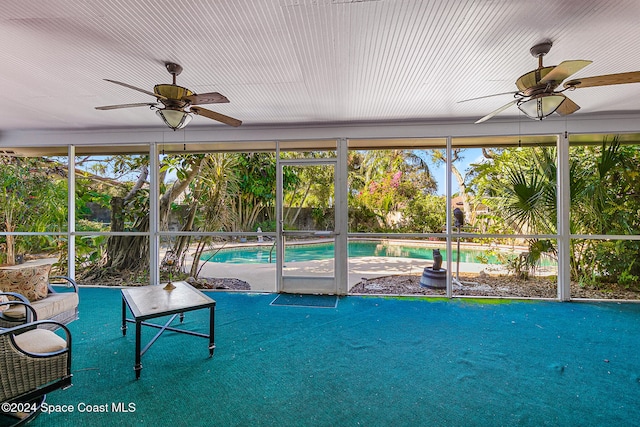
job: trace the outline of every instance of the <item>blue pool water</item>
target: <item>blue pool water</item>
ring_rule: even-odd
[[[369,241],[357,241],[348,243],[348,257],[367,257],[371,256],[388,257],[400,257],[431,260],[434,247],[420,246],[399,245]],[[200,259],[212,262],[242,264],[269,263],[271,246],[252,246],[244,247],[224,248],[217,252],[213,251],[204,253]],[[330,259],[334,257],[334,248],[333,243],[316,243],[318,244],[287,245],[285,253],[285,262],[297,262]],[[486,255],[484,250],[460,250],[460,262],[467,262],[474,263],[479,262],[477,257]],[[276,263],[275,248],[271,253],[271,262]],[[441,247],[440,252],[446,262],[447,256],[445,249]],[[494,256],[489,256],[489,263],[499,263]],[[457,261],[455,248],[453,261]]]

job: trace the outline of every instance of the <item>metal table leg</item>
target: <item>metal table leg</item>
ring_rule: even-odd
[[[210,312],[210,320],[209,341],[209,357],[212,357],[214,353],[215,347],[214,331],[215,317],[215,306],[209,308]]]
[[[127,329],[126,314],[126,308],[127,310],[125,299],[126,298],[122,297],[122,324],[121,328],[123,336],[126,336]]]
[[[136,329],[135,348],[135,364],[134,368],[136,377],[136,379],[139,379],[142,368],[141,361],[141,321],[137,320],[135,322]]]

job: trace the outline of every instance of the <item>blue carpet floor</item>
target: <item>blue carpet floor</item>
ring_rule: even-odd
[[[99,426],[575,426],[636,426],[640,421],[640,304],[529,302],[509,303],[363,297],[341,297],[336,309],[270,305],[274,294],[210,293],[216,301],[216,354],[209,360],[206,339],[166,332],[143,357],[142,379],[135,381],[133,329],[123,338],[120,328],[121,291],[115,289],[81,288],[80,320],[72,323],[74,387],[49,394],[48,403],[74,410],[40,415],[32,426],[94,425]],[[186,314],[184,326],[200,332],[207,332],[207,315],[204,311]],[[146,327],[143,340],[149,340],[156,331]]]
[[[315,295],[293,294],[279,294],[271,303],[271,305],[280,306],[316,307],[317,308],[337,308],[338,297],[334,295]]]

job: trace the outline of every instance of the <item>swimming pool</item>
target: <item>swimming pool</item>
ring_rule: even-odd
[[[399,257],[432,260],[433,249],[438,246],[415,246],[372,241],[353,241],[348,243],[348,257],[368,257],[372,256],[385,257]],[[271,246],[243,246],[245,247],[224,248],[217,252],[213,251],[203,253],[201,260],[207,260],[211,262],[239,264],[248,264],[269,263]],[[297,262],[330,259],[334,257],[334,243],[317,243],[315,244],[288,245],[285,252],[285,262]],[[460,262],[479,263],[478,258],[487,256],[486,252],[482,250],[470,250],[466,249],[460,251]],[[488,258],[490,264],[498,264],[498,259],[491,254]],[[439,247],[443,260],[448,260],[445,248]],[[276,263],[276,253],[275,248],[272,253],[271,263]],[[457,261],[455,248],[454,251],[453,261]]]

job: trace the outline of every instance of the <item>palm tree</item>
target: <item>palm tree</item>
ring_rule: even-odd
[[[557,169],[555,148],[536,147],[528,149],[508,149],[492,156],[492,161],[479,167],[474,184],[480,194],[484,197],[483,202],[492,207],[497,219],[502,221],[503,227],[524,234],[555,234],[557,218]],[[623,148],[617,136],[609,143],[605,138],[600,147],[572,147],[570,163],[570,182],[571,204],[570,233],[575,234],[606,234],[610,232],[621,234],[634,232],[630,225],[635,215],[625,208],[626,198],[620,196],[621,191],[628,191],[627,179],[633,179],[633,172],[625,176],[624,170],[636,170],[626,165],[638,154],[631,148]],[[605,256],[598,248],[599,242],[592,240],[579,240],[571,239],[571,262],[572,278],[579,280],[598,270],[602,273],[607,269],[602,263]],[[541,244],[539,240],[533,238],[529,243],[531,253],[543,251],[555,252],[553,245]],[[615,276],[615,271],[606,271],[609,277]]]
[[[233,173],[238,163],[237,155],[229,153],[217,153],[206,155],[201,165],[200,172],[193,185],[194,189],[188,209],[188,215],[182,231],[193,231],[195,227],[200,231],[218,231],[223,229],[226,225],[234,222],[234,212],[232,204],[232,195],[237,194],[238,182],[237,176]],[[211,237],[203,237],[199,239],[193,255],[193,259],[189,275],[197,279],[200,269],[200,261],[202,254],[206,249],[211,241]],[[182,260],[191,240],[191,236],[180,236],[173,248],[173,254],[178,260]]]

